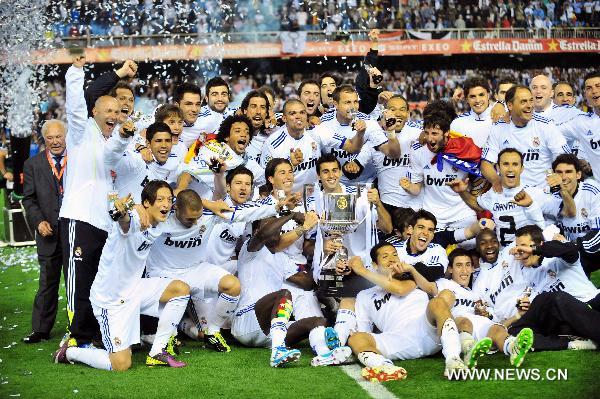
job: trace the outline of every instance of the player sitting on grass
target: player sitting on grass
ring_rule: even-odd
[[[400,264],[399,272],[409,272],[414,279],[418,287],[432,296],[441,298],[445,300],[455,320],[460,332],[461,346],[465,363],[470,368],[475,368],[478,358],[488,353],[494,342],[499,348],[503,348],[506,342],[511,359],[511,364],[519,366],[533,343],[533,334],[531,329],[523,329],[516,338],[508,335],[504,326],[492,322],[489,318],[482,316],[479,305],[481,301],[479,294],[469,289],[469,283],[473,270],[471,257],[468,251],[461,248],[457,248],[450,253],[447,273],[451,278],[441,278],[433,282],[428,282],[412,265]],[[490,329],[495,326],[501,329],[494,329],[493,340],[487,336]]]
[[[103,342],[105,349],[70,347],[67,340],[53,356],[56,363],[69,363],[80,362],[99,369],[123,371],[131,367],[131,346],[140,342],[140,313],[159,318],[158,327],[152,347],[146,361],[146,365],[153,366],[184,367],[186,364],[177,360],[165,350],[170,337],[174,334],[189,300],[189,286],[181,280],[165,278],[141,278],[153,242],[161,235],[161,225],[167,218],[172,206],[173,192],[169,184],[163,181],[154,180],[147,184],[141,194],[142,204],[145,209],[150,226],[148,229],[142,228],[138,211],[127,212],[125,204],[132,196],[116,201],[115,206],[122,215],[112,227],[102,253],[97,274],[90,291],[90,300],[101,330]]]
[[[445,301],[440,298],[429,299],[426,293],[416,288],[415,282],[411,280],[400,280],[395,277],[395,270],[401,262],[395,247],[383,241],[371,249],[371,257],[375,271],[368,270],[359,257],[353,257],[350,262],[350,266],[355,273],[373,282],[376,286],[360,292],[357,297],[355,306],[356,322],[356,332],[350,336],[348,343],[360,361],[365,367],[362,372],[364,379],[383,381],[406,378],[406,371],[402,368],[394,366],[392,361],[420,358],[437,353],[441,348],[446,360],[445,374],[450,375],[451,370],[460,370],[466,368],[460,357],[460,343],[458,330]],[[373,333],[373,327],[377,327],[380,333]]]

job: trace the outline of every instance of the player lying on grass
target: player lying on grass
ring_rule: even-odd
[[[428,281],[412,266],[402,262],[395,270],[400,273],[410,273],[419,288],[434,297],[443,299],[451,311],[460,332],[461,347],[465,364],[470,368],[475,368],[478,358],[488,353],[494,343],[499,348],[503,348],[506,354],[510,356],[511,365],[520,366],[526,354],[530,350],[533,343],[533,332],[527,328],[522,330],[517,337],[510,336],[502,325],[492,322],[489,318],[482,315],[481,306],[482,301],[478,293],[471,290],[469,284],[473,270],[471,257],[468,251],[461,248],[457,248],[450,253],[447,274],[451,278],[441,278],[433,282]]]
[[[366,379],[382,381],[405,378],[407,371],[393,365],[393,360],[404,360],[424,357],[437,353],[441,348],[446,361],[445,375],[451,371],[466,368],[460,357],[460,342],[457,328],[446,302],[440,298],[429,299],[426,293],[416,288],[414,280],[400,280],[396,278],[394,269],[401,262],[395,247],[383,241],[372,248],[371,255],[374,271],[369,271],[358,257],[353,257],[350,262],[350,266],[355,273],[373,282],[376,286],[360,292],[357,297],[355,306],[356,322],[355,333],[350,336],[348,343],[364,367],[362,374]],[[373,333],[373,327],[377,327],[380,333]]]
[[[173,191],[167,182],[154,180],[148,183],[142,191],[141,197],[150,225],[147,229],[142,228],[138,211],[127,212],[125,204],[132,196],[116,201],[115,206],[122,215],[113,225],[101,256],[98,272],[91,288],[90,297],[94,313],[100,326],[105,349],[70,347],[67,340],[54,355],[55,362],[66,363],[81,362],[98,369],[124,371],[131,367],[131,346],[140,342],[140,313],[159,318],[158,329],[146,363],[150,366],[184,367],[185,363],[177,360],[165,350],[170,337],[176,332],[176,328],[186,308],[189,298],[190,287],[181,280],[165,278],[141,278],[153,242],[161,235],[161,224],[167,219],[172,206]]]
[[[297,273],[297,267],[286,254],[275,250],[281,235],[281,227],[293,219],[308,231],[316,225],[318,218],[313,211],[306,214],[293,212],[288,215],[266,221],[259,226],[260,222],[256,222],[253,236],[243,245],[239,255],[238,275],[242,288],[240,299],[232,321],[231,334],[243,345],[251,347],[271,347],[270,365],[276,368],[300,359],[300,351],[288,348],[307,338],[317,355],[313,361],[313,365],[338,364],[347,361],[351,353],[350,348],[342,346],[329,348],[326,341],[327,332],[325,328],[326,322],[323,317],[308,317],[288,323],[293,310],[291,292],[282,288],[284,280]]]

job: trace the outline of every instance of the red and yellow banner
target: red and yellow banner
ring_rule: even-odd
[[[307,42],[303,52],[299,54],[281,54],[281,43],[230,43],[218,48],[207,45],[161,45],[125,46],[94,48],[86,48],[87,59],[92,63],[109,62],[118,62],[127,59],[138,61],[193,60],[201,58],[214,58],[218,55],[225,59],[244,59],[294,57],[321,57],[364,56],[368,51],[371,44],[367,41],[346,42],[333,41],[329,42]],[[592,39],[574,38],[572,39],[486,39],[414,40],[393,40],[380,43],[379,47],[381,56],[424,55],[495,54],[522,54],[545,53],[600,53],[600,39]],[[71,59],[66,49],[37,51],[33,56],[33,63],[52,64],[70,63]],[[1,57],[4,63],[8,56],[5,52]]]

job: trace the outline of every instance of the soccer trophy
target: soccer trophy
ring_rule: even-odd
[[[323,233],[341,243],[344,235],[354,231],[363,220],[358,220],[356,213],[356,208],[357,200],[360,194],[359,190],[357,193],[323,193],[323,216],[320,221],[319,225]],[[336,265],[339,260],[348,260],[348,249],[342,245],[338,251],[324,259],[318,279],[318,290],[323,296],[332,297],[339,297],[343,286],[343,275],[339,275],[336,271]]]

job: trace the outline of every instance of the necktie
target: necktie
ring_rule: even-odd
[[[63,156],[61,155],[58,155],[54,156],[56,172],[59,174],[60,174],[62,166],[61,165],[61,161]]]

